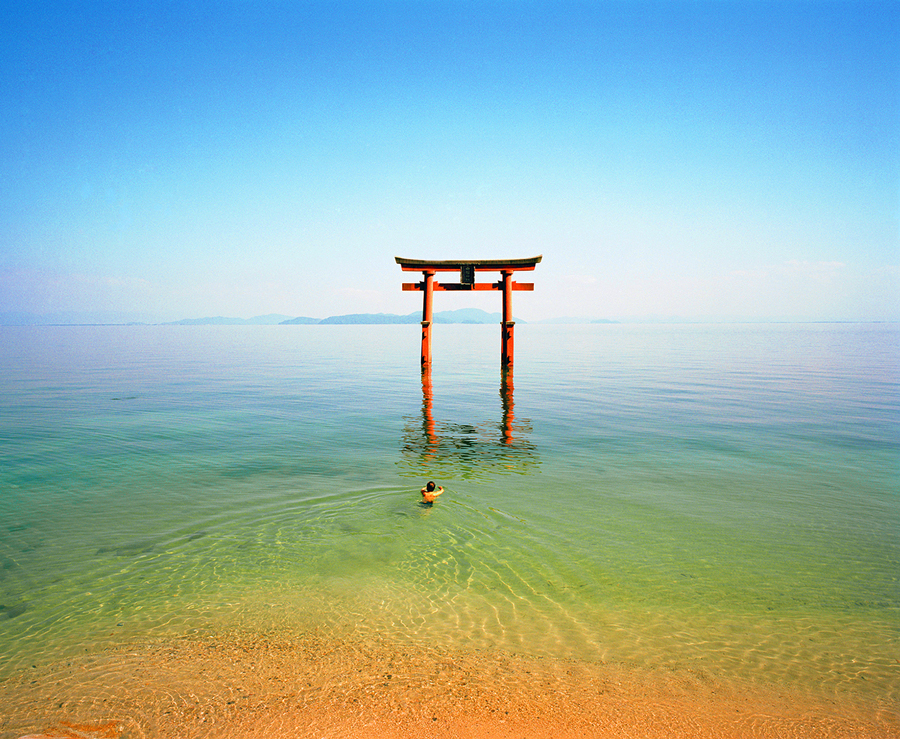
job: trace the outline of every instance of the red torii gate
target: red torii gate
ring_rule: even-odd
[[[534,283],[516,283],[511,278],[514,271],[533,271],[542,258],[541,254],[534,258],[498,260],[422,260],[394,257],[404,272],[421,270],[424,281],[416,283],[402,283],[403,291],[424,291],[422,326],[421,364],[424,369],[431,366],[431,330],[433,319],[433,291],[480,290],[503,290],[503,305],[501,325],[501,368],[512,368],[514,356],[514,322],[512,318],[512,290],[534,291]],[[475,283],[475,272],[500,271],[501,279],[494,283]],[[460,283],[441,283],[434,280],[436,272],[449,272],[460,271]]]

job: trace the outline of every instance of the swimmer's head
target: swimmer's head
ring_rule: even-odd
[[[429,481],[426,485],[426,491],[429,492],[433,492],[435,489],[435,484],[433,481]]]

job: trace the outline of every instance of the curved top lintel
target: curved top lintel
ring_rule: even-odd
[[[519,270],[533,270],[536,264],[542,260],[542,254],[535,257],[515,259],[485,259],[467,260],[463,259],[443,260],[432,260],[410,259],[395,256],[395,260],[404,271],[422,271],[426,270],[443,271],[451,271],[460,270],[463,265],[472,265],[476,271]]]

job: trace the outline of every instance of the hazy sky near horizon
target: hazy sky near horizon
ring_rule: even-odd
[[[534,274],[516,278],[535,282],[535,292],[514,294],[514,313],[525,321],[562,316],[849,320],[900,320],[900,3],[841,1],[544,2],[437,0],[346,2],[223,0],[66,3],[12,0],[0,29],[0,313],[76,313],[149,321],[216,315],[248,317],[268,313],[318,317],[361,312],[409,313],[422,307],[419,293],[403,293],[395,255],[417,258],[544,257]],[[474,307],[500,311],[499,294],[437,294],[434,310]]]

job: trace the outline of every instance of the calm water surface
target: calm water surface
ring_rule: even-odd
[[[519,324],[515,376],[501,382],[497,326],[436,326],[433,372],[423,379],[417,366],[419,332],[411,326],[146,327],[0,328],[0,672],[149,638],[231,627],[317,629],[318,633],[631,663],[651,667],[686,667],[779,685],[893,701],[900,695],[900,325],[633,325],[545,326]],[[417,490],[430,478],[448,490],[432,508],[421,507]]]

